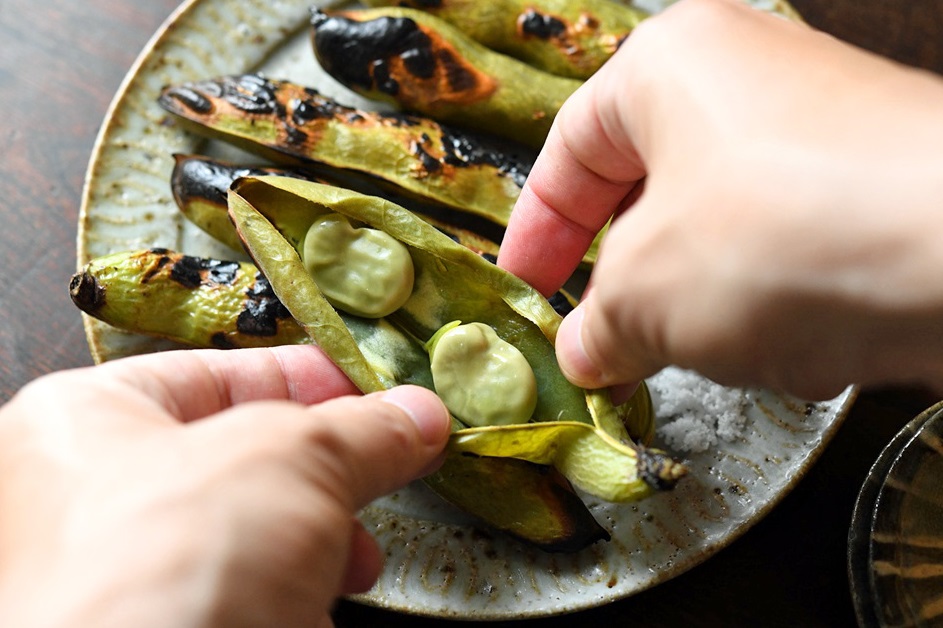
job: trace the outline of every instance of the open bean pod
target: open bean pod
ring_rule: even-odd
[[[303,167],[246,166],[195,154],[177,154],[171,177],[171,188],[177,206],[189,221],[216,239],[237,251],[242,251],[242,244],[228,214],[227,193],[233,182],[242,177],[276,175],[312,180],[334,185],[339,175],[326,180],[321,172],[315,173]],[[496,256],[503,230],[498,230],[493,223],[450,211],[442,206],[401,197],[379,184],[362,178],[351,181],[349,177],[343,177],[344,187],[372,195],[388,198],[408,207],[432,225],[448,234],[454,240],[478,253]]]
[[[195,347],[233,348],[313,343],[312,339],[281,304],[264,275],[251,263],[192,257],[162,248],[114,253],[91,261],[70,280],[70,295],[77,306],[92,317],[128,332],[164,338]],[[554,469],[511,458],[482,458],[456,455],[448,457],[438,472],[426,479],[436,492],[493,527],[548,551],[576,551],[608,535],[598,523],[566,480]],[[379,380],[388,384],[407,383],[432,388],[427,356],[410,337],[384,319],[364,319],[337,312]]]
[[[553,465],[582,489],[606,498],[635,499],[655,489],[670,487],[683,473],[683,468],[659,452],[645,449],[632,438],[644,439],[652,434],[653,417],[644,385],[631,403],[615,409],[605,393],[582,390],[568,382],[557,366],[552,342],[561,319],[545,299],[521,280],[505,272],[448,238],[414,215],[389,201],[311,182],[277,177],[263,177],[238,180],[229,194],[230,214],[247,248],[292,316],[364,392],[384,389],[399,383],[395,375],[377,372],[364,353],[357,338],[308,273],[299,254],[315,215],[337,213],[356,223],[384,232],[408,248],[415,271],[413,292],[397,310],[383,319],[416,346],[408,351],[412,368],[429,365],[424,346],[440,328],[455,320],[476,321],[490,326],[502,339],[519,349],[533,368],[539,397],[531,421],[508,429],[478,428],[470,430],[456,420],[453,447],[474,453]],[[525,428],[529,438],[544,443],[547,449],[538,455],[507,448],[514,432]],[[632,487],[614,490],[582,479],[607,475],[593,466],[620,464],[611,474]],[[561,457],[546,456],[546,451],[559,449],[571,452]],[[582,425],[591,438],[585,439],[571,425]],[[608,456],[595,455],[608,447]],[[650,457],[639,463],[639,455]]]
[[[476,41],[494,50],[518,59],[546,72],[570,78],[585,79],[592,75],[617,49],[622,42],[647,15],[644,11],[607,0],[492,0],[485,2],[474,0],[367,0],[369,6],[404,6],[425,11],[448,22]]]

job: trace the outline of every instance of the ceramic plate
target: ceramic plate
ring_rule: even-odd
[[[564,613],[599,605],[639,592],[698,564],[743,533],[785,495],[826,445],[852,402],[852,389],[830,402],[811,404],[763,391],[723,389],[691,373],[669,369],[650,381],[659,415],[659,443],[690,464],[691,473],[676,490],[633,505],[587,502],[596,517],[612,533],[612,540],[571,555],[545,554],[488,532],[417,485],[380,500],[364,510],[363,519],[385,548],[388,565],[374,589],[356,598],[359,602],[422,615],[472,619],[522,618]],[[255,70],[313,86],[349,105],[372,107],[334,82],[316,65],[304,30],[311,0],[192,0],[184,3],[152,38],[123,83],[109,111],[90,162],[79,227],[78,263],[112,252],[161,246],[191,254],[230,258],[238,255],[191,226],[176,210],[169,188],[173,152],[205,152],[237,160],[240,155],[181,131],[154,101],[163,85]],[[88,342],[95,361],[171,348],[171,344],[122,332],[86,318]],[[762,9],[790,12],[785,4],[755,0]],[[659,11],[667,2],[649,0],[643,8]]]

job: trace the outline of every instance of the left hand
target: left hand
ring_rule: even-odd
[[[360,397],[351,382],[315,347],[290,346],[271,349],[172,352],[135,357],[46,376],[26,386],[0,412],[0,615],[8,626],[127,626],[332,625],[328,614],[337,596],[368,589],[379,573],[381,557],[375,543],[354,516],[362,506],[435,468],[450,432],[447,412],[433,392],[409,386]]]

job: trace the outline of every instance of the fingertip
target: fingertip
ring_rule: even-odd
[[[556,337],[556,353],[560,368],[563,373],[572,383],[585,388],[599,388],[609,384],[604,379],[603,372],[589,356],[586,350],[583,338],[583,330],[585,319],[585,306],[581,304],[565,317],[561,324]]]
[[[409,385],[404,385],[374,394],[382,401],[395,406],[404,412],[413,422],[419,430],[423,443],[430,446],[444,444],[450,432],[451,426],[450,418],[447,410],[443,403],[435,393],[419,386]]]

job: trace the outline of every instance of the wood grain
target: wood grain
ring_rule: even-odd
[[[97,131],[112,97],[133,60],[154,31],[176,6],[176,0],[44,0],[0,0],[0,135],[5,149],[0,162],[0,208],[6,221],[0,233],[0,265],[8,282],[0,295],[0,402],[7,399],[26,382],[49,371],[90,364],[79,314],[68,299],[68,283],[75,264],[75,233],[84,173]],[[853,502],[866,473],[883,446],[905,422],[933,400],[927,393],[910,390],[871,390],[862,394],[845,425],[815,468],[772,513],[716,557],[672,581],[618,603],[570,616],[491,625],[519,628],[560,628],[592,625],[687,626],[846,626],[854,623],[845,570],[846,537]],[[810,24],[842,39],[904,63],[943,73],[943,0],[793,0]],[[471,625],[408,617],[344,603],[336,611],[338,627],[382,626],[426,628],[434,626]]]

